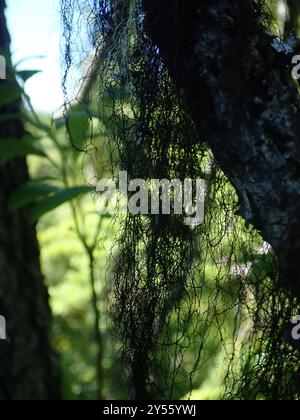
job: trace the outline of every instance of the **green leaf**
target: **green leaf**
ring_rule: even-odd
[[[63,204],[72,200],[83,194],[86,194],[94,190],[93,188],[86,186],[81,186],[77,187],[72,187],[58,190],[57,192],[49,197],[43,199],[36,204],[32,209],[30,213],[30,222],[34,223],[47,213],[55,209]]]
[[[51,131],[51,128],[45,123],[40,120],[39,118],[38,122],[30,113],[26,112],[23,114],[23,118],[34,127],[45,132],[48,136]]]
[[[71,142],[76,148],[82,149],[86,142],[89,132],[89,127],[90,117],[87,110],[80,104],[76,104],[72,109],[69,114],[66,122]]]
[[[24,83],[32,77],[41,72],[40,70],[21,70],[23,71],[19,71],[15,74],[18,76],[22,79]]]
[[[29,56],[22,59],[18,61],[15,65],[15,67],[17,67],[25,62],[32,60],[40,59],[44,59],[47,57],[44,55],[31,55],[33,56]]]
[[[6,81],[5,82],[0,84],[0,107],[10,104],[16,100],[16,99],[21,98],[22,92],[21,88],[20,87],[16,82]]]
[[[66,118],[64,117],[60,117],[55,119],[53,120],[55,121],[53,121],[55,129],[59,129],[66,126]]]
[[[43,197],[48,196],[53,193],[55,193],[58,189],[57,187],[49,184],[33,182],[29,182],[18,189],[14,192],[10,198],[8,206],[8,211],[15,211],[23,207],[28,204],[33,202],[37,199]]]
[[[30,135],[19,140],[13,139],[0,139],[0,164],[2,164],[13,158],[23,156],[30,155],[34,155],[42,157],[47,157],[46,153],[37,145],[36,139],[32,138]]]

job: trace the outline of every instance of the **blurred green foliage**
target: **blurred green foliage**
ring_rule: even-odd
[[[24,194],[35,199],[32,211],[32,220],[39,219],[38,229],[42,266],[49,289],[53,316],[53,335],[55,346],[61,358],[63,381],[63,394],[66,399],[95,399],[99,397],[99,386],[96,367],[99,350],[102,356],[101,367],[102,381],[101,398],[110,399],[124,398],[126,393],[119,365],[115,360],[118,348],[113,339],[106,316],[109,275],[107,268],[113,243],[114,236],[110,218],[100,216],[97,212],[95,197],[92,192],[95,188],[94,172],[100,176],[108,171],[108,156],[101,144],[104,139],[94,137],[92,150],[86,150],[86,157],[69,143],[69,134],[62,122],[42,119],[35,115],[31,115],[27,122],[28,130],[41,138],[40,142],[47,151],[49,157],[46,161],[35,156],[29,158],[29,164],[32,181],[12,196],[11,204],[22,200]],[[95,340],[95,313],[92,304],[90,253],[94,256],[92,260],[99,311],[101,319],[99,329],[101,336],[101,344]],[[71,126],[73,131],[76,126],[77,142],[82,125],[86,124],[87,118],[83,109],[79,112],[71,111]],[[89,131],[82,128],[85,137],[90,136]],[[80,138],[80,147],[84,147],[84,138]],[[87,187],[89,177],[93,178]]]

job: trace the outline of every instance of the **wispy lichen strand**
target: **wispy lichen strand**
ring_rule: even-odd
[[[287,326],[299,307],[297,299],[290,292],[279,287],[276,257],[268,247],[262,252],[263,241],[257,232],[236,215],[239,209],[239,201],[233,188],[220,170],[207,145],[189,115],[157,47],[148,36],[144,26],[144,13],[141,1],[109,0],[73,2],[62,0],[66,45],[66,75],[72,62],[70,46],[75,44],[78,25],[73,22],[74,15],[87,25],[92,47],[99,49],[105,45],[106,51],[99,68],[99,76],[95,84],[98,100],[98,113],[108,130],[112,156],[112,169],[120,168],[127,171],[131,179],[205,178],[207,184],[205,222],[201,227],[193,230],[186,226],[181,216],[128,216],[123,220],[113,271],[113,295],[110,305],[114,329],[121,343],[121,358],[129,386],[129,397],[134,399],[161,398],[179,398],[202,384],[208,371],[221,353],[225,359],[223,397],[228,398],[253,399],[297,399],[300,391],[299,370],[299,357],[286,336]],[[175,12],[170,5],[170,20]]]

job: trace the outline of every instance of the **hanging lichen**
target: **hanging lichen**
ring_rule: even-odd
[[[289,341],[289,325],[299,307],[298,300],[279,287],[276,257],[254,229],[236,215],[239,205],[235,192],[220,170],[203,138],[199,137],[192,120],[188,115],[157,48],[144,31],[144,17],[141,2],[137,0],[120,0],[78,1],[62,0],[62,6],[66,45],[66,69],[65,86],[72,63],[72,52],[79,22],[84,22],[92,45],[96,51],[104,51],[99,62],[99,76],[95,85],[98,95],[98,112],[109,133],[109,143],[112,151],[112,169],[127,170],[130,179],[206,179],[205,218],[204,224],[194,229],[185,225],[183,215],[157,216],[128,215],[122,222],[117,254],[113,269],[113,297],[110,304],[114,328],[121,343],[121,358],[128,380],[130,397],[137,399],[183,397],[178,395],[177,386],[183,382],[187,393],[197,384],[197,378],[207,360],[223,350],[227,373],[224,379],[224,398],[259,399],[299,399],[300,387],[299,355]],[[260,8],[265,26],[269,21]]]

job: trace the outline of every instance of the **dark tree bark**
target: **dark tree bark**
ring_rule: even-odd
[[[143,4],[146,14],[146,28],[153,41],[158,45],[178,89],[203,138],[207,141],[220,165],[238,193],[241,206],[240,214],[249,223],[254,225],[274,248],[279,258],[283,285],[287,286],[300,296],[299,258],[300,252],[300,127],[299,96],[291,77],[291,70],[287,69],[295,52],[291,45],[280,44],[258,23],[261,11],[257,10],[257,2],[250,0],[191,0],[187,2],[179,0],[144,0]]]
[[[39,262],[39,251],[34,227],[29,225],[27,210],[11,213],[7,211],[8,200],[13,191],[28,180],[28,173],[25,159],[12,160],[0,168],[0,314],[6,316],[8,341],[0,341],[0,400],[41,400],[58,399],[59,393],[57,361],[50,344],[49,332],[50,328],[50,313],[47,290],[44,285]],[[24,134],[24,129],[20,118],[15,118],[6,121],[0,120],[0,139],[17,138],[21,139]],[[0,0],[0,51],[5,53],[8,58],[7,66],[11,68],[10,57],[10,39],[5,20],[5,0]],[[0,109],[0,116],[20,113],[20,100]],[[1,85],[5,83],[13,88],[16,82],[8,70],[8,81],[0,81]]]
[[[285,24],[285,33],[287,37],[289,36],[292,31],[294,31],[298,34],[299,33],[300,21],[300,4],[299,0],[286,0],[287,10],[288,8],[287,13],[288,15]]]

